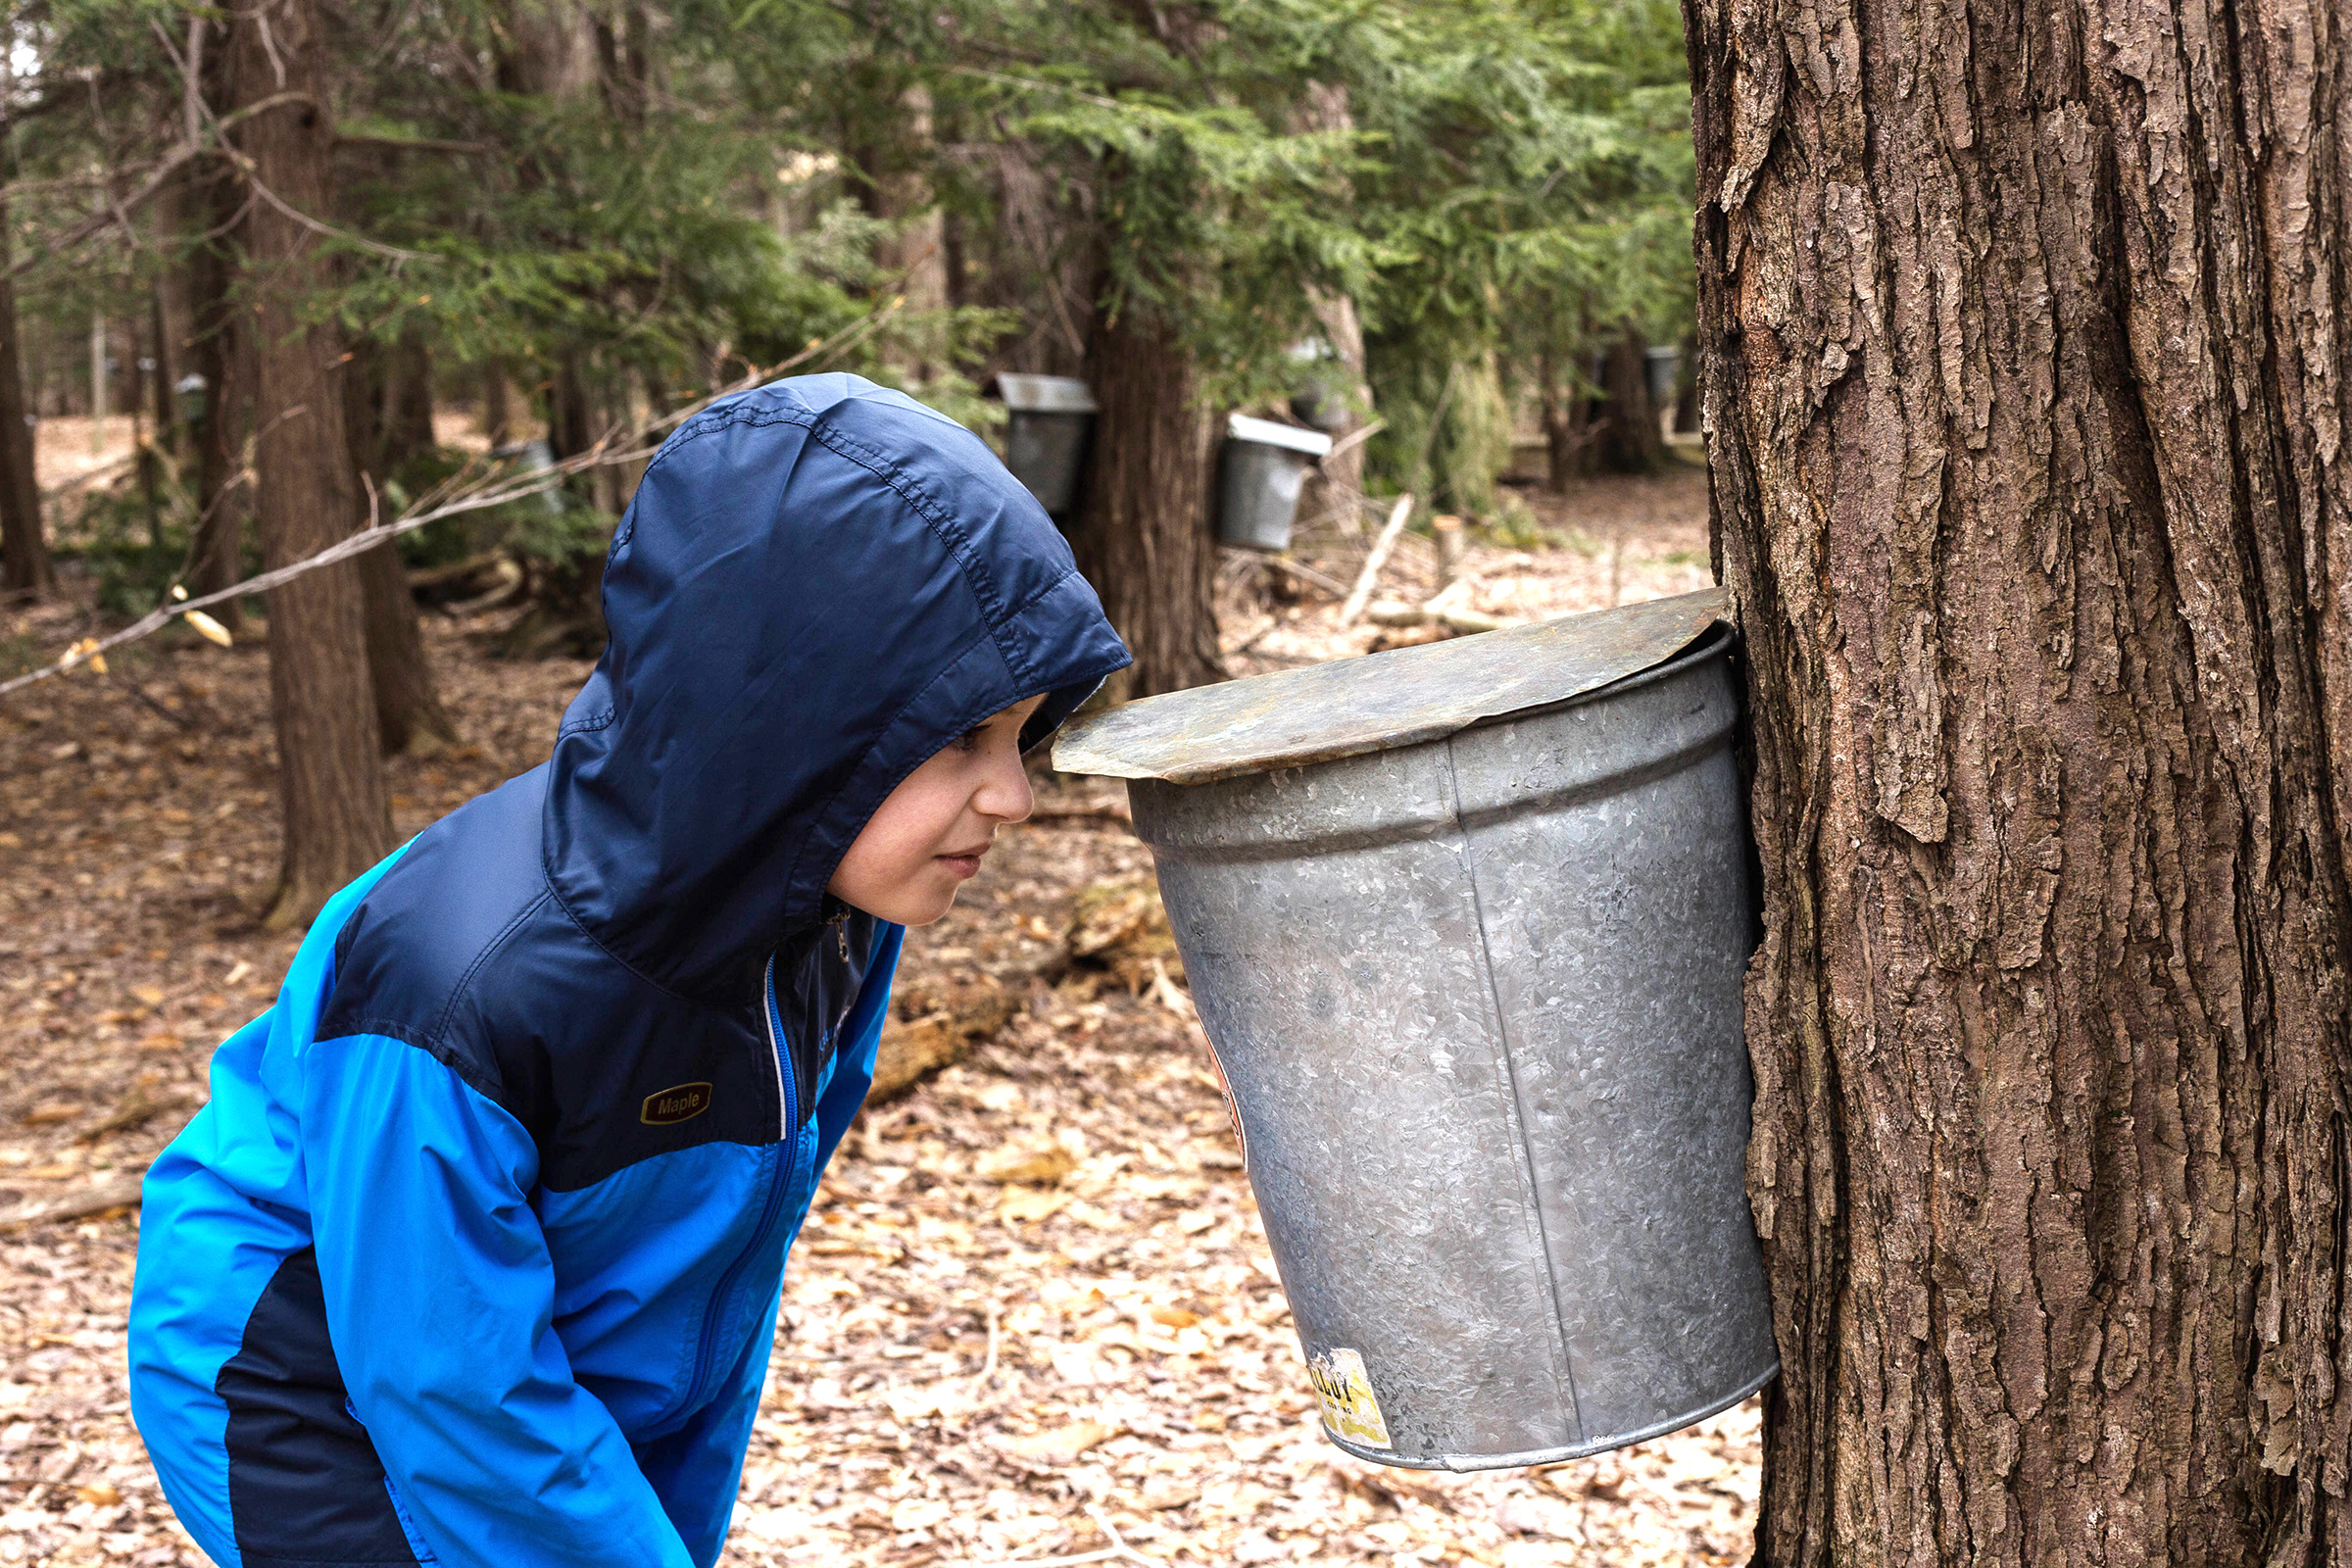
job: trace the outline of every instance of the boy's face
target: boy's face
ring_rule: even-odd
[[[877,918],[910,926],[932,923],[947,913],[961,883],[975,874],[1000,826],[1026,818],[1034,803],[1017,745],[1022,726],[1044,700],[1042,694],[999,712],[929,758],[892,791],[849,848],[827,887],[841,901]]]

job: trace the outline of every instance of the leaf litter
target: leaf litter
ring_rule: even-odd
[[[1758,1487],[1756,1401],[1670,1437],[1569,1465],[1461,1476],[1369,1465],[1322,1442],[1300,1354],[1181,972],[1149,895],[1150,858],[1102,782],[1046,778],[1038,820],[1010,830],[954,915],[909,941],[895,1034],[952,1063],[861,1117],[827,1178],[788,1270],[774,1360],[724,1561],[731,1566],[1247,1563],[1720,1565],[1746,1560]],[[121,1192],[202,1101],[211,1048],[268,1002],[295,943],[251,918],[274,864],[276,809],[263,641],[249,630],[226,650],[179,633],[0,710],[0,1046],[15,1071],[0,1089],[0,1562],[198,1564],[204,1560],[171,1517],[128,1416],[122,1362],[138,1215],[122,1206],[64,1223],[11,1223],[30,1205]],[[1686,477],[1580,494],[1591,531],[1550,548],[1472,550],[1473,606],[1494,613],[1554,613],[1704,586],[1703,489]],[[466,747],[390,764],[398,828],[406,834],[539,759],[584,663],[499,663],[477,651],[488,617],[426,628]],[[1366,651],[1383,629],[1337,626],[1334,603],[1277,601],[1234,571],[1221,609],[1236,672]],[[0,638],[48,645],[89,623],[71,598],[0,618]],[[1308,536],[1300,553],[1345,580],[1349,540]],[[1435,592],[1408,546],[1383,592]]]

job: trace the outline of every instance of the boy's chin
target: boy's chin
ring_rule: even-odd
[[[888,898],[874,901],[876,907],[866,907],[862,911],[877,918],[910,928],[925,926],[938,922],[952,910],[958,889],[951,885],[942,892],[900,890]]]

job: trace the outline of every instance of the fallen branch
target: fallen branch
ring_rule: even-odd
[[[1470,582],[1464,579],[1454,582],[1425,602],[1415,605],[1394,600],[1373,601],[1366,615],[1374,623],[1395,628],[1436,623],[1461,633],[1475,634],[1526,623],[1518,618],[1495,615],[1470,609],[1466,604]]]
[[[1285,556],[1279,555],[1263,555],[1258,558],[1267,565],[1288,575],[1300,582],[1326,592],[1335,598],[1346,600],[1348,590],[1333,578]]]
[[[1414,497],[1408,493],[1397,499],[1374,544],[1340,612],[1339,623],[1343,627],[1352,624],[1362,612],[1382,568],[1385,564],[1413,509]]]
[[[1392,600],[1382,600],[1371,603],[1366,618],[1375,624],[1388,627],[1409,627],[1427,624],[1442,624],[1456,632],[1471,634],[1501,629],[1526,622],[1465,609],[1449,608],[1434,612],[1424,607]]]
[[[79,1219],[111,1209],[139,1205],[142,1199],[142,1178],[129,1176],[50,1199],[28,1200],[0,1212],[0,1235],[37,1224]]]
[[[1332,460],[1342,456],[1385,428],[1385,419],[1375,418],[1366,424],[1340,437],[1318,461],[1319,466],[1328,466]]]

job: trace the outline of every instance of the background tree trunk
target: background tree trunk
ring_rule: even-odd
[[[1547,350],[1540,360],[1541,416],[1546,444],[1546,488],[1555,493],[1565,493],[1576,475],[1585,469],[1586,450],[1592,438],[1591,416],[1593,399],[1578,390],[1568,372]]]
[[[893,92],[899,111],[885,135],[855,136],[849,148],[860,173],[853,191],[868,214],[892,228],[875,243],[873,259],[883,290],[904,295],[908,313],[937,313],[949,306],[950,280],[943,215],[921,164],[933,153],[932,100],[928,90],[918,85],[899,87]],[[919,382],[930,379],[946,367],[903,354],[900,368]],[[875,72],[875,86],[882,89],[881,72]]]
[[[53,577],[43,530],[34,459],[33,429],[26,419],[15,289],[6,274],[12,261],[6,206],[0,203],[0,590],[37,594],[51,585]],[[13,160],[0,151],[0,172],[13,170]]]
[[[2345,472],[2346,76],[2341,10],[2302,1],[1952,9],[1884,0],[1687,0],[1698,165],[1700,332],[1720,565],[1747,640],[1765,941],[1750,969],[1747,1031],[1758,1081],[1749,1185],[1772,1277],[1784,1375],[1768,1396],[1759,1564],[2321,1564],[2352,1556],[2345,1280],[2349,933],[2345,819],[2352,807],[2352,487]]]
[[[1131,301],[1117,317],[1101,321],[1095,329],[1091,380],[1100,409],[1094,430],[1085,506],[1070,536],[1079,566],[1102,598],[1106,612],[1135,657],[1119,698],[1153,695],[1222,679],[1213,604],[1215,547],[1205,514],[1210,449],[1208,416],[1198,404],[1195,368],[1172,332],[1140,302]]]
[[[364,598],[367,649],[380,741],[385,756],[435,754],[458,739],[456,727],[440,699],[422,638],[417,610],[398,545],[389,543],[358,557]],[[343,379],[346,442],[355,470],[369,479],[380,497],[387,479],[432,444],[429,388],[414,384],[430,373],[423,348],[405,339],[393,348],[367,339],[354,343]]]
[[[1597,466],[1610,472],[1641,474],[1653,472],[1663,465],[1664,447],[1658,411],[1649,391],[1645,355],[1646,341],[1629,322],[1608,344],[1602,355],[1602,400],[1599,406],[1593,452]]]
[[[206,380],[203,413],[195,430],[198,471],[191,588],[198,594],[214,593],[239,581],[246,502],[242,472],[244,419],[252,385],[246,343],[232,300],[236,264],[234,251],[218,235],[197,246],[188,261],[191,333],[186,359],[192,370]],[[195,204],[209,230],[228,222],[241,204],[242,184],[221,162],[208,160],[209,201]],[[242,625],[241,602],[230,599],[211,612],[234,633]],[[220,67],[208,71],[208,82],[224,91]]]
[[[334,891],[390,850],[392,834],[367,654],[359,567],[345,562],[305,575],[270,593],[271,692],[285,827],[282,870],[267,918],[279,926],[306,922]],[[266,563],[273,568],[312,554],[350,533],[361,512],[344,434],[340,334],[331,324],[306,320],[299,305],[326,282],[318,237],[271,203],[256,202],[247,213],[245,238],[253,277],[252,347],[260,531]],[[237,128],[236,141],[255,177],[297,213],[328,211],[333,138],[325,101],[324,41],[313,0],[261,0],[232,18],[234,103],[249,104],[283,91],[308,97],[258,113]]]
[[[1369,421],[1372,403],[1361,319],[1354,301],[1347,295],[1315,291],[1311,305],[1335,360],[1320,367],[1322,377],[1349,405],[1346,419],[1330,432],[1339,443]],[[1358,532],[1366,445],[1359,441],[1329,457],[1310,470],[1302,490],[1298,514],[1302,523],[1337,512],[1344,531]],[[1345,85],[1314,82],[1302,95],[1293,113],[1294,128],[1300,131],[1347,131],[1355,128],[1350,100]]]

